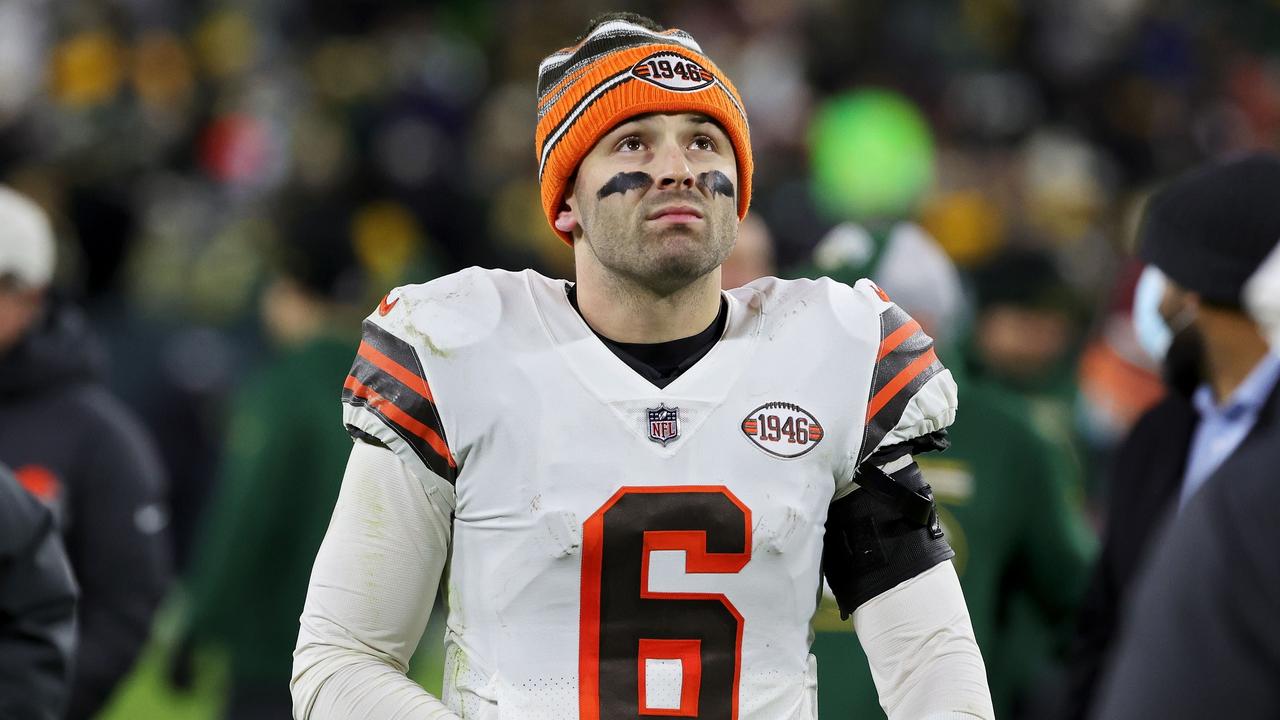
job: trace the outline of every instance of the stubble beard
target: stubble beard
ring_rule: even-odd
[[[732,249],[736,227],[734,220],[709,211],[701,223],[657,229],[647,226],[643,219],[628,219],[616,217],[598,217],[593,235],[601,240],[591,240],[593,252],[602,266],[625,284],[659,297],[673,295],[711,272],[725,261]]]

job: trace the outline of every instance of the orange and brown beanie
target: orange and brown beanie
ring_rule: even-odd
[[[691,35],[675,28],[657,32],[619,18],[599,24],[577,45],[555,52],[540,63],[538,82],[538,113],[535,137],[543,211],[558,236],[572,244],[570,235],[553,227],[568,183],[583,158],[600,138],[629,118],[650,113],[697,112],[707,115],[724,129],[734,147],[738,171],[738,216],[743,217],[749,207],[753,164],[747,119],[739,92],[702,51]]]

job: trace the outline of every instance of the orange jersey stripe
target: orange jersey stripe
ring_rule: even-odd
[[[366,341],[362,341],[357,353],[371,362],[429,401],[434,404],[434,399],[426,380],[376,349]]]
[[[871,399],[868,408],[866,417],[867,423],[909,383],[923,372],[938,359],[934,350],[931,346],[927,351],[908,365]]]
[[[388,400],[361,383],[353,376],[348,376],[343,386],[351,390],[354,396],[365,400],[369,405],[426,442],[439,456],[445,459],[451,468],[455,468],[456,464],[445,441],[431,428],[412,417]]]
[[[877,357],[877,361],[882,359],[898,347],[916,332],[922,329],[919,323],[913,319],[908,322],[885,338],[881,345]]]

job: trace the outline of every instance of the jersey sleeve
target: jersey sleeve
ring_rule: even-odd
[[[867,400],[864,430],[857,456],[858,465],[881,449],[891,447],[944,429],[954,421],[958,404],[956,383],[937,356],[933,340],[914,319],[898,306],[870,280],[859,280],[854,289],[870,302],[878,316],[879,338]]]
[[[354,362],[341,391],[344,424],[351,438],[390,448],[421,479],[449,485],[447,494],[450,498],[458,467],[447,439],[440,412],[417,348],[402,337],[407,334],[407,320],[384,300],[381,308],[363,322],[361,340]]]

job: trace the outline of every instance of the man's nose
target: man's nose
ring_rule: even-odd
[[[661,189],[690,189],[694,187],[695,181],[694,174],[688,163],[688,159],[682,149],[677,143],[668,143],[663,146],[657,157],[657,186]]]

